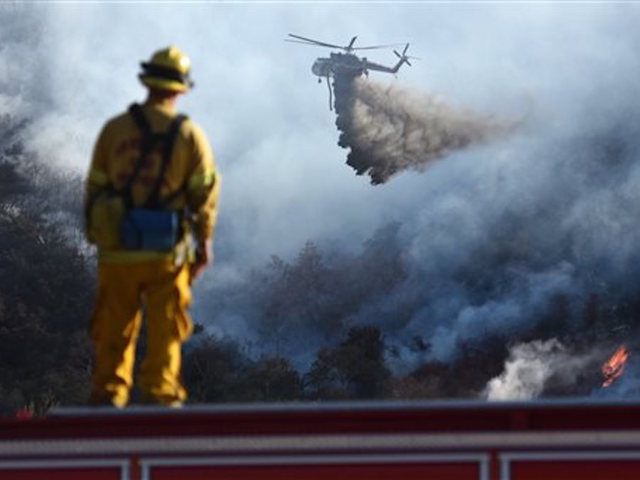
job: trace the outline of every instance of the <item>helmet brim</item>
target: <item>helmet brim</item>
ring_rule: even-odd
[[[148,62],[141,62],[142,71],[139,76],[142,83],[148,86],[158,88],[162,88],[173,91],[185,92],[194,86],[194,82],[190,78],[188,71],[183,72],[170,68]]]
[[[149,75],[141,74],[139,76],[141,83],[149,88],[155,88],[163,90],[178,92],[183,93],[188,91],[194,87],[194,82],[190,81],[186,84],[180,81],[157,77]]]

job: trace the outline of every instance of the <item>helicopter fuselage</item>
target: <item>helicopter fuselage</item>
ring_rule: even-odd
[[[333,76],[337,74],[347,74],[355,76],[358,76],[366,72],[366,59],[360,59],[355,54],[331,53],[329,58],[323,57],[317,59],[312,66],[312,73],[320,77],[326,77]]]

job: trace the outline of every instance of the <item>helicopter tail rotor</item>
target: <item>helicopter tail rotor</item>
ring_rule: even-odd
[[[409,59],[421,60],[417,57],[411,56],[407,56],[406,53],[408,49],[410,44],[408,43],[407,43],[404,48],[401,54],[397,50],[393,50],[394,54],[399,58],[401,59],[401,62],[403,62],[410,66],[412,66],[412,65],[409,61]]]

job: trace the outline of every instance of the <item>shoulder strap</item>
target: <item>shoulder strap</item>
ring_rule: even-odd
[[[151,132],[151,128],[145,116],[141,106],[137,103],[133,103],[128,110],[137,126],[138,126],[145,136],[148,136]]]
[[[165,174],[170,162],[178,132],[182,124],[187,118],[186,116],[180,114],[174,118],[168,130],[164,136],[164,146],[162,154],[162,160],[161,167],[152,190],[145,204],[146,207],[156,208],[160,207],[159,196],[160,190]]]
[[[132,186],[139,174],[146,158],[149,154],[153,145],[152,138],[151,129],[149,124],[140,105],[136,103],[133,103],[128,110],[134,121],[143,134],[140,155],[135,165],[131,175],[121,190],[124,198],[126,208],[129,209],[133,206],[132,190]]]

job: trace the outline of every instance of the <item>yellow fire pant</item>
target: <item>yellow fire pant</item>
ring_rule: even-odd
[[[91,334],[95,347],[96,362],[92,380],[92,401],[96,403],[110,403],[121,408],[129,402],[129,392],[133,384],[133,372],[136,344],[141,326],[143,305],[146,313],[148,340],[146,357],[141,365],[137,383],[144,398],[162,405],[169,405],[186,400],[186,392],[180,382],[181,344],[192,333],[192,323],[187,311],[191,301],[188,265],[177,267],[162,260],[125,264],[100,262],[98,268],[98,290],[91,326]]]

